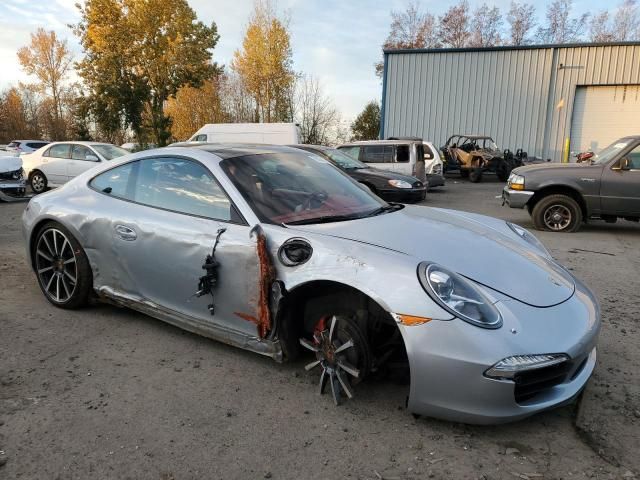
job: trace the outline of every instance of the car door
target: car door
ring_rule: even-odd
[[[611,164],[605,167],[601,179],[601,187],[600,191],[601,199],[602,213],[612,215],[625,215],[636,216],[640,215],[640,145],[636,145],[622,155]]]
[[[413,171],[413,167],[411,163],[411,145],[407,144],[399,144],[395,145],[394,166],[394,171],[408,176],[415,175]]]
[[[103,261],[101,267],[102,281],[121,294],[155,306],[175,317],[187,318],[189,323],[185,328],[216,328],[221,339],[260,336],[259,322],[260,314],[259,302],[260,276],[256,235],[237,212],[236,208],[210,171],[197,161],[180,157],[152,157],[128,163],[105,172],[93,179],[90,186],[106,196],[93,223],[101,225],[95,241],[99,243],[98,252],[115,252]],[[217,269],[218,281],[211,293],[202,291],[200,280],[207,273],[203,267],[219,236],[214,258],[220,263]]]
[[[70,180],[100,163],[100,159],[96,153],[86,146],[75,144],[72,146],[71,157],[67,164],[67,169],[66,174],[67,180]]]
[[[67,180],[67,163],[69,162],[71,155],[71,144],[63,143],[53,145],[43,153],[41,160],[41,164],[39,168],[46,175],[49,185],[63,185]]]

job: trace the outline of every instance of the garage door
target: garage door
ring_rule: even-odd
[[[640,85],[632,86],[599,86],[577,87],[572,117],[571,136],[571,152],[593,151],[597,152],[623,136],[640,134]]]

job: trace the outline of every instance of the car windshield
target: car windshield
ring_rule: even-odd
[[[95,144],[90,146],[94,149],[107,160],[111,160],[118,157],[131,153],[122,148],[112,145],[99,144]]]
[[[346,170],[359,169],[363,169],[370,168],[362,162],[351,157],[336,149],[327,149],[322,151],[327,157],[337,165],[342,168]]]
[[[226,159],[221,162],[221,167],[260,219],[266,223],[308,224],[350,220],[378,214],[394,210],[401,207],[388,204],[351,179],[326,160],[315,154],[306,154],[302,153],[271,153],[250,155]]]
[[[591,164],[597,165],[604,164],[616,157],[620,152],[628,147],[632,141],[632,139],[624,139],[624,138],[615,142],[602,150],[591,158]]]

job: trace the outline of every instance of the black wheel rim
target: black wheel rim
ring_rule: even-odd
[[[59,229],[51,228],[44,231],[40,236],[37,243],[35,255],[36,259],[36,269],[39,281],[46,295],[52,300],[58,303],[65,303],[72,297],[77,285],[77,263],[73,248],[67,237]]]
[[[36,174],[32,176],[31,185],[34,191],[39,192],[40,192],[44,189],[45,185],[45,181],[43,177],[39,174]]]
[[[572,214],[570,209],[564,205],[556,204],[548,207],[544,213],[544,223],[547,228],[554,231],[560,231],[566,229],[570,224],[572,220]]]

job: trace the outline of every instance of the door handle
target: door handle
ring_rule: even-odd
[[[136,231],[131,228],[124,225],[117,224],[114,228],[117,236],[123,240],[128,241],[132,241],[136,240],[137,236]]]

